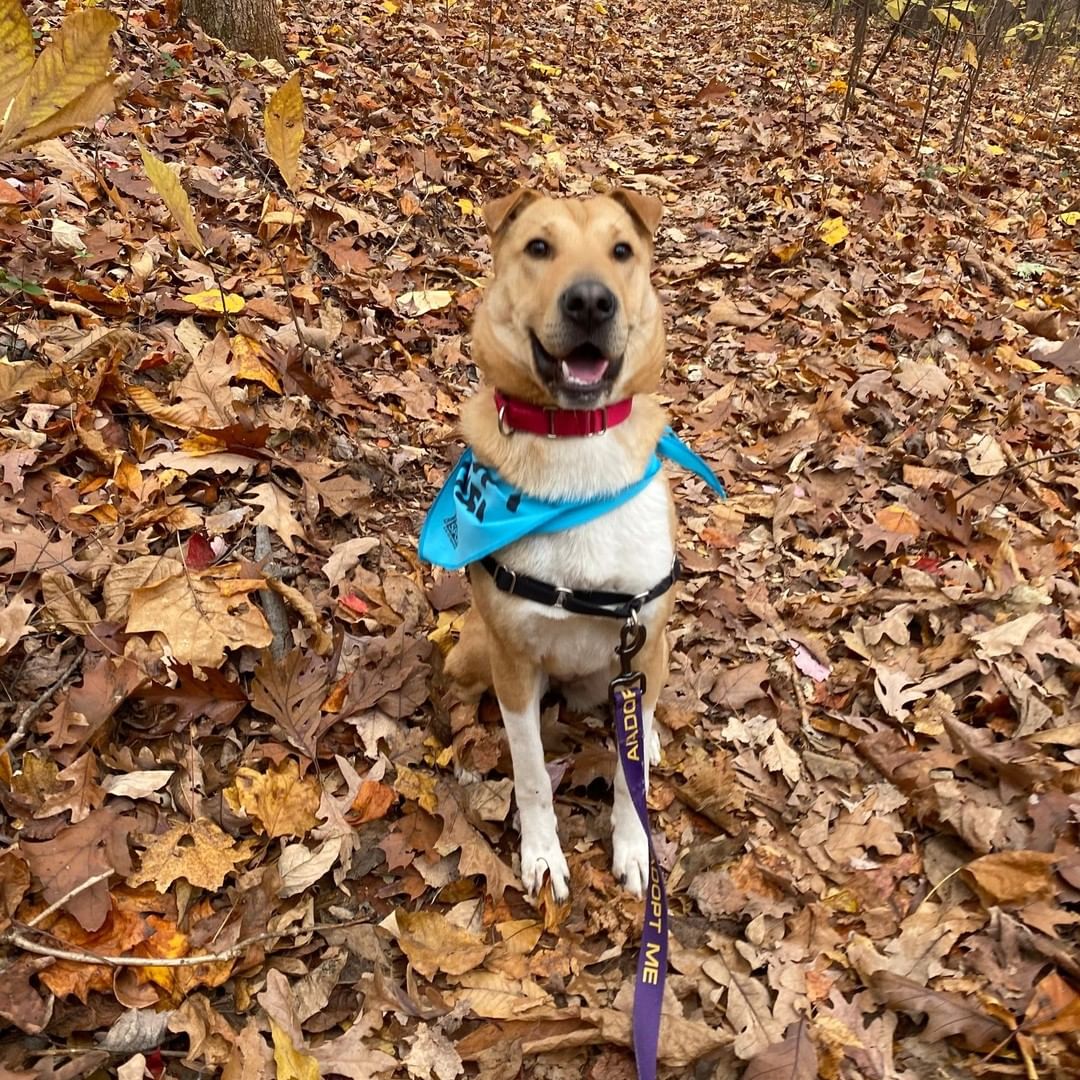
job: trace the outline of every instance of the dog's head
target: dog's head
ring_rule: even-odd
[[[484,217],[492,237],[496,273],[475,316],[473,356],[490,384],[516,398],[568,408],[593,408],[654,388],[659,380],[664,354],[664,330],[660,301],[650,283],[654,233],[663,209],[659,200],[624,190],[589,199],[552,199],[523,188],[484,207]]]

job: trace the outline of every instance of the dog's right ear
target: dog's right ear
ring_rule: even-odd
[[[507,195],[484,204],[481,212],[490,235],[494,239],[505,228],[532,202],[539,198],[538,193],[528,188],[520,187]]]

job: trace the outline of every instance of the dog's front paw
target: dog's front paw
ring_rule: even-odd
[[[626,821],[615,820],[613,831],[613,873],[629,892],[638,897],[644,896],[648,881],[650,858],[647,838],[636,816]]]
[[[660,764],[662,755],[661,744],[658,732],[654,726],[649,735],[648,742],[648,760],[650,765],[655,767]]]
[[[535,898],[543,885],[545,872],[549,873],[554,897],[560,903],[569,897],[569,869],[556,835],[540,842],[526,841],[523,837],[521,859],[521,876],[528,896]]]

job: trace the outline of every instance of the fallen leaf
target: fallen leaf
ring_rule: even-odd
[[[257,831],[271,838],[286,836],[304,837],[317,823],[315,815],[320,799],[317,783],[311,779],[301,779],[297,762],[290,759],[284,759],[263,772],[245,766],[237,770],[233,783],[224,790],[226,800],[235,811],[242,811],[254,820]]]
[[[139,870],[129,876],[128,881],[133,887],[151,880],[162,894],[179,878],[184,878],[190,885],[210,890],[220,890],[227,876],[236,871],[237,866],[252,856],[254,841],[234,841],[210,820],[199,818],[191,822],[176,824],[165,833],[157,836],[145,836],[141,838],[147,846],[141,857]]]

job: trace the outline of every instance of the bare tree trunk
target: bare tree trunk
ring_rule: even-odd
[[[247,52],[259,59],[270,57],[280,60],[285,58],[275,0],[183,0],[183,12],[186,18],[199,24],[207,34],[221,40],[228,47],[237,51]]]

